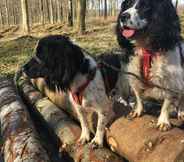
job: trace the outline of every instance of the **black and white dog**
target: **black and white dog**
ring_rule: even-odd
[[[134,49],[134,55],[131,60],[128,67],[128,71],[133,73],[143,79],[146,84],[131,76],[129,77],[130,85],[136,97],[136,105],[135,109],[131,114],[132,117],[139,117],[143,111],[143,98],[153,98],[160,101],[163,101],[163,103],[157,125],[159,129],[164,131],[169,129],[171,125],[169,121],[169,107],[172,105],[178,107],[178,117],[184,120],[184,113],[182,109],[184,105],[183,103],[184,77],[184,44],[182,41],[180,33],[180,25],[179,18],[173,5],[171,0],[124,0],[122,3],[122,8],[118,19],[117,32],[119,44],[124,47],[128,44],[129,49]]]
[[[35,56],[27,63],[23,66],[23,70],[26,75],[33,79],[40,78],[44,78],[45,82],[49,89],[56,93],[61,92],[65,92],[69,97],[69,99],[76,111],[82,128],[82,132],[80,137],[79,142],[83,144],[90,140],[90,133],[84,113],[85,109],[91,108],[97,113],[98,117],[98,121],[97,125],[96,134],[94,138],[90,143],[94,146],[103,146],[103,139],[106,125],[113,114],[112,107],[112,102],[109,98],[107,92],[110,89],[114,88],[116,83],[116,88],[121,89],[124,93],[126,90],[129,91],[129,87],[127,86],[128,80],[125,79],[124,80],[122,74],[120,79],[118,72],[113,72],[113,76],[110,76],[110,81],[107,88],[105,83],[108,79],[104,79],[104,77],[101,68],[94,58],[89,55],[77,45],[70,41],[71,40],[67,37],[59,35],[52,36],[48,36],[41,39],[38,43],[35,50]],[[100,57],[99,60],[103,60],[107,63],[117,67],[119,70],[123,66],[117,56],[110,57],[110,55],[106,57]],[[112,74],[108,72],[113,69],[107,69],[106,74]],[[126,61],[123,65],[126,66]]]

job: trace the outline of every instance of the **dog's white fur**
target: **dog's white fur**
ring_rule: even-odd
[[[103,78],[99,68],[98,70],[97,65],[97,64],[93,58],[87,55],[84,56],[90,61],[90,64],[91,68],[97,68],[96,74],[94,78],[85,89],[83,93],[83,96],[82,105],[77,104],[73,99],[72,95],[69,92],[70,100],[70,101],[75,108],[82,127],[82,132],[79,140],[82,144],[90,140],[90,133],[85,116],[84,111],[89,108],[93,109],[97,114],[98,116],[98,120],[96,134],[94,138],[91,142],[92,144],[96,144],[100,146],[104,145],[103,144],[103,139],[105,131],[105,127],[107,123],[112,116],[112,103],[109,99],[106,93]],[[71,91],[75,92],[77,88],[86,82],[87,78],[85,75],[79,74],[74,78],[72,85],[71,83]]]
[[[177,46],[172,50],[168,51],[164,53],[160,52],[160,56],[158,57],[153,58],[151,67],[150,72],[150,82],[154,84],[158,85],[164,88],[167,88],[171,90],[177,91],[178,93],[177,95],[169,91],[165,91],[165,90],[154,87],[148,87],[144,84],[138,80],[131,76],[129,77],[130,85],[132,88],[136,97],[137,103],[134,113],[132,114],[135,118],[135,116],[139,116],[142,114],[143,110],[143,105],[142,98],[153,98],[158,100],[162,100],[164,101],[161,109],[160,117],[159,115],[157,126],[162,130],[167,130],[171,125],[169,121],[169,107],[173,104],[175,104],[175,106],[179,106],[179,116],[183,118],[184,113],[183,112],[183,102],[181,98],[180,93],[182,94],[183,93],[184,85],[184,67],[182,67],[181,62],[181,58],[180,51],[178,46]],[[134,56],[133,56],[128,66],[128,71],[133,73],[142,78],[141,69],[141,62],[142,52],[140,49],[135,51],[138,53]],[[182,47],[184,50],[184,43],[182,43]]]
[[[125,25],[129,27],[135,29],[141,29],[146,26],[148,22],[147,23],[146,19],[141,19],[138,13],[138,9],[137,11],[136,6],[139,2],[139,0],[137,0],[135,4],[130,8],[128,9],[123,12],[124,14],[127,13],[130,15],[130,19],[128,20],[127,20],[126,24],[124,24],[121,20],[120,18],[120,22],[121,26],[124,26]]]

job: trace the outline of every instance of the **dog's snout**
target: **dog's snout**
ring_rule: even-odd
[[[124,22],[126,22],[129,18],[130,20],[131,16],[128,12],[123,12],[125,13],[122,13],[121,17],[121,21]]]

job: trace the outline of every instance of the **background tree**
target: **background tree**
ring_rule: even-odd
[[[29,22],[28,11],[28,7],[27,0],[21,0],[22,12],[22,29],[24,33],[29,33],[30,29]]]
[[[85,33],[86,23],[85,18],[89,23],[94,19],[106,19],[111,16],[116,17],[118,12],[117,11],[119,7],[119,0],[28,0],[1,0],[0,7],[0,28],[6,28],[14,26],[17,28],[22,27],[23,31],[28,33],[30,29],[34,28],[37,25],[44,25],[46,28],[48,24],[49,25],[61,24],[62,25],[75,26],[79,31],[79,33]]]
[[[80,34],[84,34],[86,27],[85,21],[86,13],[86,0],[78,0],[78,4],[77,8],[78,6],[77,19],[77,24],[78,30]]]

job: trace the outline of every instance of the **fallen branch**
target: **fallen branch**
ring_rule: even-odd
[[[14,161],[19,162],[50,162],[49,158],[47,155],[46,150],[41,146],[38,135],[36,132],[32,122],[28,113],[25,106],[16,92],[12,80],[5,78],[0,78],[0,113],[1,131],[4,143],[3,151],[4,157],[4,161],[6,162],[10,162]]]

